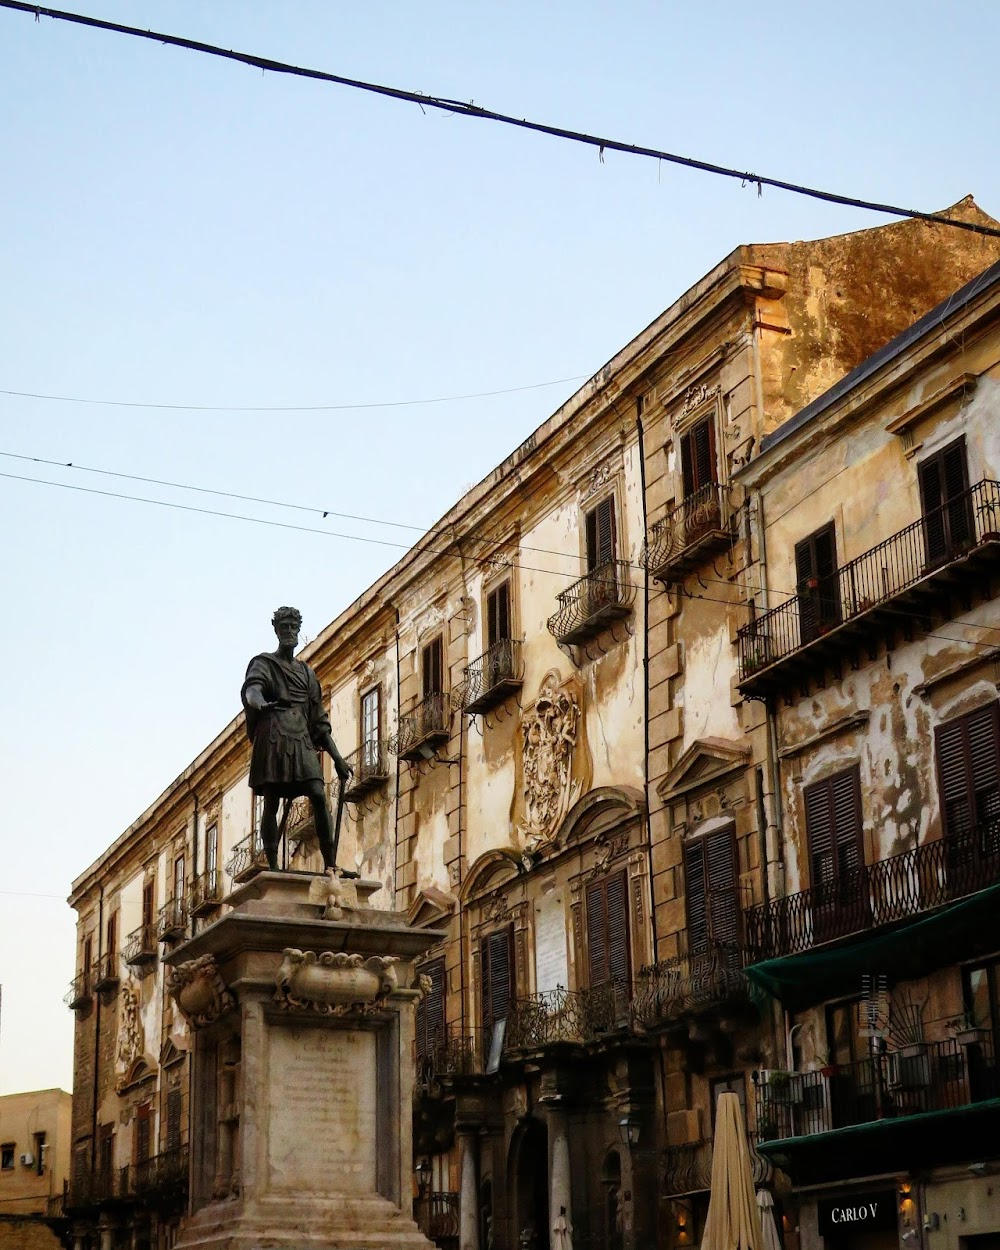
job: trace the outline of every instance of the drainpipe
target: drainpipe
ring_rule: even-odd
[[[643,785],[646,804],[646,832],[651,934],[653,963],[658,962],[658,933],[655,914],[655,901],[651,838],[651,809],[649,771],[650,747],[649,713],[650,701],[649,656],[649,615],[650,581],[648,563],[644,560],[643,607],[643,720],[644,740],[643,763]],[[646,542],[648,535],[647,496],[644,437],[644,430],[641,415],[637,415],[636,422],[639,456],[643,537]]]
[[[394,849],[393,872],[393,906],[395,907],[397,891],[398,855],[398,846],[401,768],[400,758],[397,751],[396,760],[396,785],[394,805]],[[397,726],[399,721],[401,702],[400,680],[401,676],[400,652],[399,637],[400,615],[398,607],[394,609],[395,615],[395,647]]]
[[[767,725],[767,739],[766,743],[768,780],[771,788],[770,819],[767,826],[765,876],[769,877],[768,889],[774,897],[784,896],[784,837],[777,735],[777,720],[774,700],[769,696],[765,702]],[[765,595],[768,583],[767,574],[766,528],[764,520],[763,502],[758,491],[756,497],[757,509],[758,562],[760,570],[760,584]]]
[[[91,1180],[96,1179],[97,1159],[97,1129],[99,1086],[100,1049],[101,993],[95,990],[96,1004],[95,1010],[94,1055],[94,1062],[92,1086],[92,1123],[91,1146]],[[101,963],[103,956],[104,928],[104,892],[103,883],[100,887],[99,904],[98,942],[98,978],[100,975]]]
[[[194,806],[191,863],[191,876],[192,886],[196,883],[198,875],[198,823],[199,807],[197,794],[192,794]],[[192,915],[191,920],[192,936],[197,930],[197,919]]]

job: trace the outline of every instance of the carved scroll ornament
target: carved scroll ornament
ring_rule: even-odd
[[[191,1027],[197,1029],[213,1022],[236,1007],[236,998],[222,980],[214,955],[207,954],[167,970],[167,988]]]
[[[523,741],[523,769],[525,818],[519,829],[524,848],[530,850],[553,839],[559,825],[578,796],[580,786],[572,780],[572,767],[578,732],[579,708],[567,691],[557,686],[557,673],[551,672],[544,679],[535,704],[522,721]]]
[[[314,1011],[327,1015],[373,1012],[399,986],[394,957],[372,956],[366,958],[359,953],[301,951],[293,948],[285,948],[283,961],[278,974],[275,998],[283,1009],[295,1011]]]

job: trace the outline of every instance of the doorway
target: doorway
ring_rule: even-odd
[[[523,1124],[512,1148],[514,1155],[514,1210],[515,1214],[513,1244],[519,1250],[549,1250],[548,1171],[548,1140],[546,1126],[537,1119],[529,1118]]]

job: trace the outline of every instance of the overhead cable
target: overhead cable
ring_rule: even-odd
[[[758,193],[766,186],[824,201],[898,217],[922,220],[983,235],[1000,237],[1000,229],[937,214],[853,197],[649,147],[529,120],[478,106],[472,101],[463,101],[415,92],[308,68],[252,54],[235,51],[201,41],[138,28],[78,13],[48,8],[18,0],[0,0],[0,7],[33,15],[36,21],[42,16],[109,32],[121,34],[222,58],[267,71],[330,83],[417,105],[423,110],[434,109],[454,115],[495,122],[597,148],[601,160],[607,150],[657,160],[740,181],[741,185],[757,186]]]

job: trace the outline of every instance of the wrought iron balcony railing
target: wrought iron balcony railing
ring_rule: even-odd
[[[120,958],[118,950],[111,950],[103,953],[94,963],[92,971],[92,983],[95,989],[99,991],[111,990],[118,986],[120,979]]]
[[[267,857],[258,830],[235,843],[226,867],[226,872],[235,883],[243,883],[267,867]]]
[[[428,695],[408,713],[400,716],[398,728],[388,741],[388,748],[402,759],[411,761],[432,758],[435,749],[450,738],[450,698],[442,693],[433,693]]]
[[[658,1152],[662,1168],[662,1183],[661,1194],[665,1197],[680,1197],[709,1190],[711,1186],[713,1140],[709,1138],[668,1147]],[[755,1187],[769,1182],[773,1175],[773,1166],[756,1151],[757,1134],[747,1134]]]
[[[630,1025],[630,995],[627,987],[610,982],[595,988],[577,991],[559,989],[516,999],[507,1018],[505,1050],[509,1052],[539,1049],[559,1043],[583,1043]]]
[[[470,664],[465,671],[465,681],[461,698],[465,715],[474,716],[487,711],[521,688],[523,677],[520,640],[502,639],[491,646],[488,651]]]
[[[185,1191],[188,1183],[188,1146],[181,1146],[139,1162],[133,1165],[130,1176],[130,1191],[139,1197],[164,1197],[171,1193],[179,1195]]]
[[[878,1054],[854,1062],[805,1073],[768,1072],[756,1088],[757,1134],[762,1142],[827,1132],[886,1119],[962,1107],[1000,1095],[1000,1082],[991,1032],[977,1029],[977,1041],[962,1045],[957,1039],[917,1044]]]
[[[385,743],[380,740],[371,740],[363,743],[359,748],[346,758],[346,762],[353,768],[353,774],[344,786],[344,802],[357,802],[369,793],[385,785],[391,776]]]
[[[625,561],[612,561],[599,566],[557,595],[558,609],[547,621],[547,629],[560,643],[568,645],[579,643],[597,635],[613,623],[626,618],[631,614],[636,588],[631,576],[631,566]]]
[[[680,955],[642,968],[636,975],[633,1003],[635,1018],[647,1028],[677,1023],[700,1015],[750,1003],[749,986],[744,972],[745,950],[738,942],[709,943],[704,949],[689,952],[685,949]]]
[[[169,899],[160,910],[158,914],[157,927],[157,935],[160,941],[171,940],[182,938],[186,935],[188,919],[187,900],[183,897]]]
[[[456,1191],[430,1192],[414,1199],[413,1208],[413,1217],[420,1231],[438,1246],[440,1250],[457,1250],[459,1239],[459,1195]]]
[[[486,1071],[491,1040],[482,1030],[449,1026],[442,1035],[434,1038],[424,1051],[417,1054],[418,1085],[429,1088],[444,1078],[481,1075]]]
[[[67,993],[64,997],[65,1004],[72,1010],[81,1010],[89,1006],[92,1000],[93,990],[93,984],[90,969],[77,974],[71,982]]]
[[[726,485],[710,483],[681,502],[652,526],[642,557],[642,562],[656,581],[669,582],[696,568],[715,553],[726,548],[732,541],[735,512],[731,505],[730,488]]]
[[[744,917],[748,962],[799,953],[823,943],[905,919],[1000,882],[1000,819],[994,819],[965,834],[948,836],[854,870],[800,892],[745,910]]]
[[[158,944],[159,940],[156,924],[151,923],[141,926],[130,934],[123,950],[122,957],[127,965],[139,967],[155,962],[158,956]]]
[[[954,578],[960,571],[977,580],[987,563],[1000,563],[1000,482],[985,479],[829,575],[799,588],[799,594],[739,629],[740,688],[744,694],[762,695],[795,681],[802,671],[858,645],[859,638],[888,626],[898,627],[903,606],[917,605],[925,592],[930,593],[942,578]]]
[[[190,889],[189,906],[191,915],[200,917],[210,913],[220,905],[225,894],[222,874],[217,868],[208,870],[195,878]]]

